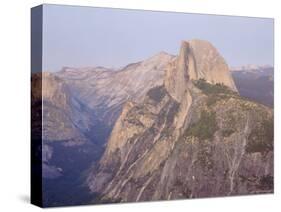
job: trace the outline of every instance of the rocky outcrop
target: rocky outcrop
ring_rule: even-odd
[[[196,95],[189,111],[187,124],[178,131],[175,125],[180,107],[166,92],[161,101],[156,103],[153,96],[149,96],[141,107],[136,105],[130,108],[125,117],[117,121],[116,125],[122,125],[122,130],[113,133],[122,136],[122,140],[115,140],[115,136],[110,138],[107,149],[99,164],[94,168],[88,179],[88,184],[91,190],[100,194],[100,201],[111,202],[119,202],[155,200],[221,196],[244,194],[264,193],[273,192],[273,119],[271,110],[261,105],[247,101],[234,94],[220,93],[218,99],[213,99],[212,95],[206,95],[202,92],[198,97],[198,90],[194,86],[191,90],[192,95]],[[147,127],[141,123],[142,117],[150,118],[151,122]],[[160,102],[161,108],[156,109]]]
[[[195,59],[196,75],[191,74],[190,79],[198,80],[201,79],[205,79],[208,83],[215,84],[217,83],[222,84],[228,87],[234,91],[238,91],[233,80],[227,64],[223,58],[212,44],[206,41],[198,40],[192,40],[189,42]]]
[[[128,102],[124,108],[113,129],[104,154],[99,163],[92,168],[88,177],[87,183],[92,192],[99,194],[98,202],[124,202],[222,196],[259,193],[273,193],[273,110],[264,106],[247,100],[239,96],[228,69],[224,61],[212,45],[204,41],[197,41],[183,42],[178,58],[172,59],[166,69],[164,84],[150,89],[141,102]]]
[[[205,79],[208,83],[215,84],[222,84],[228,87],[234,91],[237,91],[237,89],[232,78],[231,74],[225,61],[223,58],[217,51],[209,42],[200,40],[193,40],[189,41],[183,41],[181,45],[180,52],[177,58],[172,61],[166,69],[165,85],[167,89],[171,96],[179,102],[181,102],[187,86],[189,81],[194,80]]]
[[[51,73],[47,72],[43,72],[33,75],[33,82],[34,86],[39,83],[43,84],[42,85],[42,90],[34,88],[31,90],[34,92],[33,97],[33,102],[39,101],[43,101],[42,115],[43,113],[42,134],[42,139],[46,141],[69,141],[69,143],[77,144],[85,142],[87,140],[83,134],[80,129],[88,130],[89,126],[92,121],[90,117],[84,116],[87,112],[79,109],[80,105],[72,95],[70,90],[67,84],[63,82],[60,78]],[[79,123],[79,127],[77,123]]]

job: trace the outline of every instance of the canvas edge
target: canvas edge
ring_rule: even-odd
[[[38,6],[31,8],[31,55],[31,74],[30,78],[31,82],[31,140],[30,146],[31,152],[30,162],[31,164],[31,177],[30,188],[31,204],[41,207],[43,207],[42,178],[42,101],[36,105],[32,104],[34,99],[33,98],[32,91],[39,89],[40,90],[41,100],[42,100],[42,77],[38,87],[32,86],[32,74],[37,73],[42,76],[42,53],[43,19],[43,5],[38,5]],[[40,123],[39,129],[35,135],[34,131],[34,126],[35,122]],[[40,112],[35,117],[35,110],[39,108]]]

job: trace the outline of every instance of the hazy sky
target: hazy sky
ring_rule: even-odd
[[[273,19],[238,17],[226,16],[204,15],[180,13],[114,9],[49,5],[44,5],[43,16],[43,69],[50,71],[59,71],[63,66],[80,67],[95,66],[118,67],[145,59],[161,51],[165,51],[172,54],[178,54],[181,40],[198,39],[208,40],[216,47],[226,60],[230,66],[236,66],[248,64],[266,64],[273,65],[273,48],[274,44],[273,29]]]

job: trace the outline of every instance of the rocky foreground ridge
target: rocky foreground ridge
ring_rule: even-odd
[[[104,153],[100,161],[90,169],[87,184],[93,193],[99,194],[93,202],[123,202],[188,198],[221,196],[262,193],[273,193],[273,111],[269,108],[241,97],[238,93],[226,63],[213,46],[205,41],[193,40],[183,42],[178,56],[172,58],[165,68],[165,76],[163,84],[154,87],[148,90],[142,101],[127,101],[113,128]]]

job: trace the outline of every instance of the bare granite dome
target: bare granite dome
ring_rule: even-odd
[[[210,43],[206,41],[198,40],[192,40],[189,42],[195,59],[196,69],[196,71],[197,75],[193,76],[191,72],[190,75],[191,79],[198,79],[203,78],[208,82],[215,84],[216,83],[220,83],[225,85],[232,89],[232,90],[237,91],[237,89],[232,78],[229,68],[223,57],[222,57],[214,46]]]
[[[208,83],[215,84],[219,83],[224,85],[228,87],[234,91],[238,91],[233,80],[228,66],[223,58],[212,44],[206,41],[200,40],[192,40],[190,41],[183,41],[181,45],[180,51],[178,57],[173,60],[167,67],[165,79],[165,85],[171,96],[178,101],[181,101],[187,85],[190,80],[194,80],[205,79]]]

